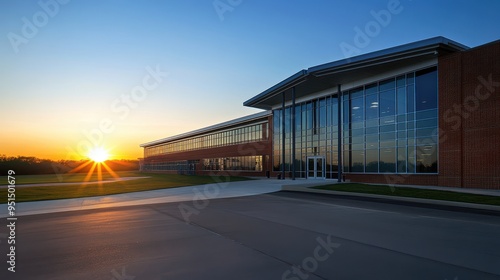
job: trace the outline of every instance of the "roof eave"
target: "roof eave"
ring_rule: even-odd
[[[246,106],[268,110],[272,109],[267,106],[258,106],[258,103],[263,101],[274,96],[274,95],[279,94],[284,91],[305,81],[308,75],[308,71],[304,69],[300,71],[289,77],[277,84],[265,91],[244,102],[243,105]]]

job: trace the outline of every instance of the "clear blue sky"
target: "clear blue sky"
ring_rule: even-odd
[[[365,29],[374,19],[372,11],[388,10],[388,5],[397,5],[398,12],[372,32],[369,42],[357,49],[360,54],[436,36],[443,36],[472,47],[500,39],[499,19],[500,1],[422,1],[415,0],[377,1],[220,0],[110,1],[73,1],[55,6],[56,0],[41,0],[40,3],[49,3],[47,13],[37,1],[21,1],[8,0],[0,2],[0,78],[0,125],[3,131],[0,143],[0,154],[14,155],[33,155],[46,158],[65,158],[68,146],[74,148],[98,127],[102,119],[111,120],[114,129],[99,136],[93,133],[94,141],[112,149],[115,157],[134,158],[141,156],[139,144],[253,113],[258,110],[243,107],[241,103],[303,68],[345,58],[345,54],[341,49],[342,43],[355,46],[355,28]],[[134,87],[142,84],[148,66],[168,73],[168,77],[152,90],[125,115],[112,109],[112,104],[123,95],[129,95]],[[40,25],[34,33],[26,27],[26,22]],[[221,9],[217,12],[214,3]]]

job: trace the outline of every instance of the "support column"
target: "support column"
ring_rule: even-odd
[[[281,148],[282,155],[281,174],[281,179],[284,180],[285,178],[285,158],[286,160],[285,153],[285,135],[286,137],[285,128],[285,92],[283,92],[282,95],[282,127],[281,131],[282,141],[282,150]]]
[[[342,106],[342,97],[341,86],[342,85],[338,84],[338,126],[338,154],[338,182],[342,182],[342,152],[343,154],[342,147],[342,118],[341,120],[342,116],[341,110]]]
[[[296,158],[295,149],[296,145],[296,141],[295,137],[296,133],[296,128],[295,121],[296,123],[295,108],[295,87],[293,87],[292,90],[292,98],[291,117],[292,117],[291,122],[291,127],[292,131],[291,140],[292,148],[291,146],[292,152],[291,150],[292,158],[292,180],[295,180]]]

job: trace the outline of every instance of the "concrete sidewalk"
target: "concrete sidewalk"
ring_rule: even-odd
[[[290,181],[273,179],[266,180],[254,180],[234,182],[223,182],[215,184],[211,184],[146,191],[94,197],[76,198],[45,201],[24,202],[16,203],[16,216],[20,216],[49,213],[115,207],[138,205],[173,202],[196,201],[200,200],[246,196],[263,194],[280,191],[284,185],[304,185],[305,180]],[[4,206],[0,214],[0,218],[8,217],[7,206]],[[311,186],[321,184],[329,184],[325,180],[315,183],[311,182],[305,185]]]
[[[94,209],[138,205],[174,202],[204,201],[210,199],[237,197],[263,194],[281,191],[292,191],[334,195],[339,196],[382,200],[433,205],[438,205],[468,209],[476,209],[500,212],[500,206],[495,206],[437,200],[401,197],[348,192],[330,191],[310,188],[321,185],[336,184],[335,180],[311,180],[301,179],[293,180],[261,179],[255,180],[212,184],[156,190],[95,197],[77,198],[46,201],[26,202],[16,203],[16,216]],[[492,190],[483,190],[425,186],[397,186],[401,187],[409,187],[488,195],[500,196],[500,191]],[[0,218],[8,217],[6,205],[0,214]]]

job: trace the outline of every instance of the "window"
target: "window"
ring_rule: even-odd
[[[437,108],[437,71],[435,66],[431,68],[427,69],[416,72],[416,81],[415,85],[416,89],[416,111],[418,111],[430,109]]]

